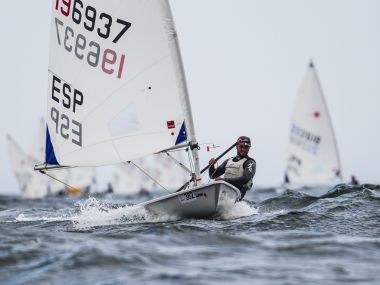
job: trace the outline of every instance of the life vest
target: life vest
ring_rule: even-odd
[[[243,164],[247,161],[247,158],[243,158],[238,161],[234,162],[232,157],[227,162],[225,169],[225,172],[224,177],[227,178],[234,178],[243,176],[244,172]],[[253,183],[251,178],[247,183],[243,185],[243,190],[245,190],[247,191],[251,189]]]

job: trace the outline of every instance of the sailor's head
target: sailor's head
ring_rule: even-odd
[[[237,141],[237,149],[238,155],[243,157],[247,155],[250,149],[251,145],[251,141],[249,137],[245,136],[240,136]]]

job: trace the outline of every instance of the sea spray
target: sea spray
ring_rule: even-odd
[[[226,220],[233,219],[250,216],[256,214],[257,214],[258,210],[248,203],[244,201],[240,201],[242,202],[235,203],[232,207],[228,208],[223,212],[221,213],[220,218]]]
[[[152,223],[173,220],[168,217],[155,215],[146,210],[143,206],[135,205],[121,205],[107,204],[92,197],[83,202],[77,202],[76,205],[80,210],[70,219],[74,222],[76,228],[83,229],[94,227],[124,224],[147,223]]]
[[[71,221],[76,229],[86,229],[95,227],[126,224],[145,223],[152,223],[176,220],[176,218],[168,216],[154,214],[146,210],[143,206],[120,204],[106,203],[93,197],[91,197],[83,201],[76,202],[72,208],[67,208],[63,209],[58,212],[53,212],[48,215],[35,214],[29,213],[20,213],[15,219],[16,222],[38,221],[53,222]]]

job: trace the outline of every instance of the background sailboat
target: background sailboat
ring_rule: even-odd
[[[33,167],[36,161],[25,153],[12,137],[8,133],[7,138],[7,147],[9,160],[11,164],[12,170],[15,176],[20,189],[20,193],[14,193],[15,195],[20,194],[25,198],[40,198],[46,196],[49,192],[49,179],[44,175],[38,172],[33,171]]]
[[[295,185],[301,186],[336,183],[341,181],[342,177],[341,166],[335,137],[331,120],[314,64],[311,62],[308,68],[305,76],[299,89],[291,122],[291,129],[288,147],[287,164],[285,175],[285,183]]]

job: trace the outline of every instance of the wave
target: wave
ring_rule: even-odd
[[[369,184],[355,186],[340,184],[321,196],[314,196],[306,193],[293,190],[286,190],[282,195],[264,200],[256,205],[254,201],[242,201],[218,216],[210,219],[216,221],[224,221],[231,220],[231,224],[225,222],[222,227],[234,229],[251,231],[270,230],[289,228],[294,229],[311,227],[318,230],[324,227],[333,227],[342,232],[351,229],[345,229],[338,223],[346,223],[359,224],[354,228],[368,231],[369,235],[377,234],[380,230],[380,215],[378,211],[380,204],[380,186]],[[50,201],[50,204],[41,201],[36,208],[41,207],[34,212],[32,210],[7,212],[3,211],[2,217],[12,222],[23,222],[44,223],[53,225],[65,221],[64,226],[68,225],[70,231],[90,231],[97,227],[118,226],[127,225],[131,231],[150,228],[152,223],[167,223],[178,221],[177,217],[158,215],[150,212],[141,206],[126,204],[122,201],[114,202],[104,202],[92,197],[86,200],[77,201],[74,205],[69,201],[65,202],[65,207],[52,211],[51,203],[58,200]],[[198,221],[196,227],[201,226],[201,231],[217,224],[205,219],[205,228],[203,228],[202,221]],[[240,219],[237,229],[233,224],[235,219]],[[185,227],[195,226],[187,222]]]
[[[91,197],[84,201],[77,201],[74,208],[64,209],[63,212],[57,214],[41,215],[26,214],[22,213],[17,216],[15,220],[18,222],[33,222],[37,221],[56,222],[71,221],[76,229],[80,230],[83,229],[88,229],[101,226],[106,226],[123,224],[146,223],[153,223],[171,220],[171,217],[153,215],[153,214],[149,212],[143,207],[135,205],[117,205],[100,201],[93,197]]]
[[[38,214],[28,213],[19,213],[15,219],[16,222],[62,222],[71,221],[75,230],[86,230],[98,227],[116,225],[151,223],[168,222],[178,220],[176,216],[159,215],[151,212],[142,206],[134,205],[117,204],[110,202],[104,202],[93,197],[83,201],[79,201],[75,203],[74,208],[64,208],[57,212],[50,211],[45,215],[41,215],[41,210]],[[226,220],[250,216],[257,213],[257,210],[247,202],[244,201],[236,204],[231,208],[228,209],[219,216],[213,218],[217,219]]]
[[[289,209],[301,209],[324,199],[328,199],[337,198],[347,194],[351,194],[358,197],[355,199],[364,199],[369,198],[376,199],[380,199],[380,185],[369,184],[365,184],[356,186],[345,184],[338,184],[333,188],[326,193],[320,196],[316,196],[295,190],[287,189],[282,195],[264,200],[258,204],[258,208],[259,212],[270,212]]]

